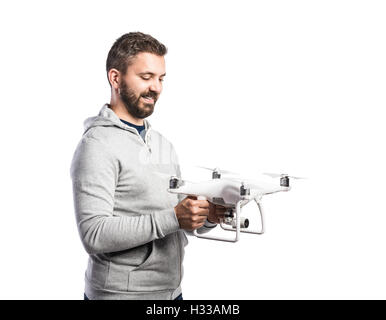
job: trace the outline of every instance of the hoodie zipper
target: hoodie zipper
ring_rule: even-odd
[[[181,285],[182,279],[182,248],[180,238],[178,232],[175,232],[175,238],[177,249],[178,256],[179,274],[179,286]],[[141,136],[136,129],[135,132],[138,137],[141,141],[147,148],[150,154],[151,152],[151,148],[148,143],[148,136],[150,129],[149,127],[146,131],[144,140]]]
[[[150,128],[146,129],[145,138],[143,139],[136,129],[132,128],[134,129],[129,131],[135,133],[143,145],[148,149],[149,153],[151,153],[151,148],[147,140],[148,140],[147,138],[150,130],[151,130]],[[150,140],[150,137],[149,138]]]
[[[178,232],[175,232],[175,238],[177,249],[178,256],[179,272],[179,286],[181,285],[182,279],[182,248],[180,238]],[[135,130],[135,133],[141,141],[147,148],[150,154],[151,152],[151,148],[148,143],[148,135],[150,131],[150,129],[149,127],[146,131],[144,140],[142,137],[141,137],[137,130]],[[133,129],[132,133],[134,131]]]
[[[146,131],[144,141],[140,135],[140,137],[142,141],[143,141],[145,145],[148,149],[151,154],[151,148],[147,140],[148,135],[150,130],[150,129],[149,127]],[[150,136],[149,139],[150,141]]]

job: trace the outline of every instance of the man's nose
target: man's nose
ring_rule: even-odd
[[[156,80],[154,80],[154,82],[153,80],[149,89],[154,92],[158,94],[160,94],[162,90],[162,86],[160,81]]]

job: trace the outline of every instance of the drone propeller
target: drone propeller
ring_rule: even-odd
[[[193,182],[183,179],[177,177],[177,176],[170,174],[162,172],[154,171],[153,172],[154,174],[160,176],[160,177],[169,179],[174,178],[178,179],[181,184],[185,184],[186,182],[191,183]]]
[[[207,170],[214,172],[217,172],[219,174],[223,174],[238,175],[237,173],[230,171],[217,168],[219,167],[213,168],[211,168],[203,166],[196,166],[199,168]]]
[[[281,178],[286,177],[296,179],[306,179],[305,177],[301,177],[291,176],[287,174],[283,174],[271,173],[263,173],[263,174],[271,177],[274,178],[280,177]]]
[[[239,178],[231,178],[227,177],[226,179],[232,181],[239,183],[241,184],[239,185],[246,187],[244,188],[253,189],[261,189],[257,183],[257,181],[249,179]]]

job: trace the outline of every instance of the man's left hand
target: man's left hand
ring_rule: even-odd
[[[226,211],[226,208],[219,205],[216,205],[210,202],[209,201],[210,206],[209,207],[209,214],[207,219],[210,223],[214,223],[218,224],[219,223],[223,220],[225,211]]]

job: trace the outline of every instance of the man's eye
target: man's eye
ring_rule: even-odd
[[[142,77],[143,80],[149,80],[151,78],[149,77]]]
[[[163,78],[158,80],[161,82],[165,81],[164,80]]]

